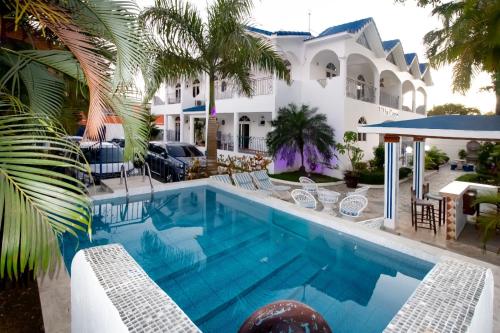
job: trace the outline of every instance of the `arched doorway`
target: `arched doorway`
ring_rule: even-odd
[[[240,149],[247,149],[249,148],[250,140],[250,118],[247,116],[241,116],[239,120],[239,141],[238,139]]]
[[[192,94],[193,98],[199,95],[200,91],[200,81],[197,79],[196,78],[193,82],[192,90]]]

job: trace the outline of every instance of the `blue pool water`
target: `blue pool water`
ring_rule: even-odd
[[[432,268],[432,264],[317,225],[296,217],[209,187],[198,187],[189,189],[159,193],[127,200],[123,198],[95,203],[92,244],[83,234],[78,241],[75,237],[65,237],[62,242],[63,256],[68,268],[77,249],[112,243],[121,243],[157,284],[166,291],[197,325],[205,332],[236,332],[245,319],[259,307],[279,299],[293,299],[308,304],[322,314],[336,333],[349,332],[365,333],[382,331],[405,302],[428,271]]]

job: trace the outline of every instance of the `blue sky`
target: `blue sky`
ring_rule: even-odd
[[[392,0],[309,0],[305,1],[293,0],[255,0],[252,20],[256,27],[272,30],[308,30],[308,13],[311,12],[311,32],[315,35],[319,33],[330,26],[367,17],[373,17],[383,40],[401,39],[405,53],[416,52],[421,62],[426,62],[425,49],[422,40],[426,32],[439,26],[439,21],[430,15],[430,8],[418,8],[413,0],[407,0],[406,4],[397,4]],[[432,75],[435,85],[429,89],[429,106],[451,102],[477,107],[483,112],[493,111],[495,107],[495,97],[493,93],[479,92],[481,87],[491,84],[489,74],[481,73],[473,82],[472,87],[468,93],[464,95],[453,93],[451,89],[452,75],[452,69],[449,65],[441,68],[432,70]],[[191,0],[202,12],[210,0]],[[154,0],[137,0],[140,6],[149,6],[153,4]]]

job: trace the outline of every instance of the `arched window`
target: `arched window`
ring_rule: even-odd
[[[199,95],[200,91],[200,81],[197,79],[196,78],[193,82],[192,92],[192,96],[195,97]]]
[[[331,62],[326,65],[326,78],[331,78],[337,76],[337,71],[336,66],[332,63]]]
[[[358,141],[367,141],[366,133],[358,133],[357,136]],[[358,125],[362,126],[367,124],[366,119],[364,117],[360,117],[358,121]]]
[[[356,91],[357,89],[357,99],[359,100],[363,100],[365,96],[365,83],[366,81],[363,75],[358,75],[357,80]]]
[[[249,117],[245,115],[245,116],[240,117],[239,121],[242,122],[250,122],[250,118]]]
[[[176,102],[180,102],[181,96],[181,84],[179,83],[178,82],[175,86],[175,98]]]
[[[221,86],[221,92],[225,92],[227,89],[227,83],[226,81],[222,81]]]

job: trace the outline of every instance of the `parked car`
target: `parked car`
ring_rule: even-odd
[[[128,162],[124,163],[124,149],[118,144],[110,142],[81,142],[80,145],[82,151],[90,167],[93,178],[98,180],[108,178],[120,177],[121,166],[124,165],[126,171],[133,169],[134,167],[132,162]]]
[[[206,158],[204,154],[193,145],[191,144],[176,142],[150,142],[149,149],[147,157],[147,161],[150,167],[152,175],[153,175],[162,180],[167,182],[184,180],[186,171],[194,162],[196,159],[200,161],[201,166],[206,166]]]

